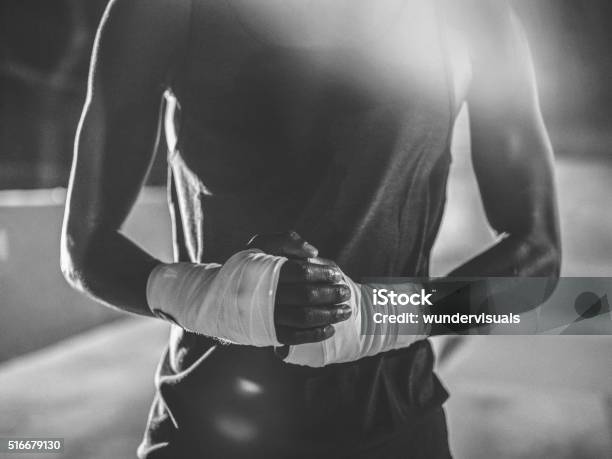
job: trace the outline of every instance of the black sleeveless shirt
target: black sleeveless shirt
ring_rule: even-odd
[[[293,229],[318,248],[322,257],[333,259],[355,282],[365,277],[401,276],[427,277],[430,253],[442,217],[450,158],[449,147],[454,115],[452,90],[442,32],[434,1],[408,0],[378,35],[357,43],[279,45],[252,32],[230,0],[194,1],[189,45],[167,97],[165,127],[169,141],[170,201],[177,261],[222,262],[244,248],[251,235]],[[365,450],[419,424],[448,397],[433,371],[434,358],[429,341],[350,363],[308,368],[283,363],[270,348],[224,345],[174,327],[156,379],[158,392],[140,454],[147,457],[316,457]]]

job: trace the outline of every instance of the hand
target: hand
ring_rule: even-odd
[[[350,306],[344,303],[350,299],[350,290],[343,282],[341,271],[333,262],[317,258],[318,250],[293,231],[288,232],[254,236],[247,244],[248,248],[256,248],[270,254],[290,258],[282,267],[280,272],[275,304],[274,319],[278,341],[287,345],[294,345],[322,341],[331,337],[335,332],[333,324],[349,319],[351,312]]]

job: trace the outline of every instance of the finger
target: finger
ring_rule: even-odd
[[[345,302],[350,299],[350,290],[346,285],[342,284],[333,285],[325,284],[279,284],[277,288],[276,304],[300,306],[307,305],[331,305]]]
[[[338,283],[342,281],[342,275],[339,269],[328,265],[314,264],[304,260],[299,260],[291,259],[283,264],[279,276],[279,283]]]
[[[309,262],[314,264],[321,265],[325,265],[337,268],[339,269],[337,264],[335,261],[321,257],[316,257],[308,259]]]
[[[272,255],[301,258],[310,258],[317,257],[318,253],[317,249],[305,240],[295,231],[288,231],[288,232],[257,235],[252,238],[247,245],[248,248],[256,248]]]
[[[332,307],[313,306],[284,306],[275,308],[275,323],[284,326],[288,326],[296,328],[306,329],[325,326],[347,320],[351,315],[352,311],[349,305],[344,304]]]
[[[331,325],[326,325],[328,326],[309,329],[298,329],[290,327],[280,326],[276,329],[277,338],[280,343],[287,345],[296,345],[323,341],[334,335],[335,331],[334,327]]]

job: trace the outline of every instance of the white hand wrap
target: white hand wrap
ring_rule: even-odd
[[[292,346],[284,362],[313,367],[320,367],[335,363],[349,362],[390,350],[404,348],[419,340],[424,339],[431,334],[431,325],[424,324],[422,319],[423,307],[411,306],[396,306],[389,304],[385,306],[373,305],[372,287],[355,283],[344,274],[344,278],[351,291],[351,298],[349,302],[352,309],[352,315],[348,320],[335,324],[335,334],[330,338],[321,342]],[[419,315],[419,322],[414,324],[380,323],[374,322],[374,315],[377,311],[383,314],[394,315],[412,312]],[[403,284],[394,288],[398,293],[412,294],[420,291],[422,285],[416,284]]]
[[[254,249],[240,252],[232,256],[224,265],[183,263],[165,264],[157,266],[150,274],[147,285],[147,301],[154,314],[168,317],[186,330],[218,338],[231,343],[256,346],[280,346],[275,333],[274,316],[274,307],[280,269],[287,258],[269,255]]]

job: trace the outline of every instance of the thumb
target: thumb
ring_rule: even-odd
[[[318,250],[312,245],[305,240],[295,231],[290,231],[281,233],[272,233],[257,235],[252,238],[247,245],[248,248],[254,248],[259,249],[269,254],[279,256],[283,256],[291,258],[314,258],[318,256]]]

